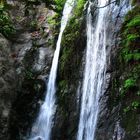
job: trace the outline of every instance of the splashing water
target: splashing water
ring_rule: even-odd
[[[64,7],[63,14],[61,21],[61,26],[59,35],[55,52],[49,77],[49,79],[47,87],[46,95],[44,104],[41,107],[40,111],[39,116],[32,129],[32,131],[31,136],[29,140],[50,140],[50,136],[52,127],[53,119],[56,108],[55,101],[56,100],[55,97],[56,88],[55,84],[57,72],[58,62],[60,50],[61,45],[61,41],[63,32],[64,31],[66,26],[71,12],[74,5],[74,0],[67,0]]]
[[[89,0],[89,5],[87,13],[87,43],[86,58],[86,62],[84,74],[84,77],[82,93],[81,108],[79,125],[78,129],[77,140],[94,140],[96,127],[99,109],[99,101],[100,97],[102,94],[104,84],[106,69],[106,33],[105,16],[107,12],[107,7],[99,9],[96,22],[94,27],[93,29],[92,20],[91,10],[90,8],[92,4]],[[101,7],[106,5],[107,4],[107,0],[98,0],[98,7]]]

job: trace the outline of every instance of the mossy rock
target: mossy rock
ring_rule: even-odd
[[[124,117],[122,123],[123,128],[125,128],[128,133],[130,133],[136,130],[137,128],[137,124],[138,116],[136,112],[131,113],[133,112],[128,112]]]

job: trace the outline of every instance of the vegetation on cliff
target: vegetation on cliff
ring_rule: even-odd
[[[15,32],[15,29],[11,18],[8,12],[8,6],[6,2],[2,1],[0,3],[0,33],[1,33],[5,36],[7,37],[11,35]]]
[[[77,72],[79,72],[79,68],[80,68],[82,53],[80,56],[80,52],[85,46],[81,43],[84,42],[84,33],[82,36],[81,32],[82,34],[84,27],[84,11],[83,11],[86,0],[78,0],[75,7],[74,8],[73,13],[65,30],[63,35],[62,42],[62,49],[60,57],[59,70],[60,71],[59,76],[60,80],[58,86],[59,84],[59,89],[61,89],[59,95],[61,102],[64,98],[65,100],[65,94],[66,96],[68,95],[63,92],[66,91],[67,91],[71,82],[75,82],[79,79],[77,79],[78,75]]]
[[[80,78],[80,67],[82,64],[82,60],[83,52],[86,46],[86,37],[85,22],[86,22],[84,14],[84,5],[86,1],[87,0],[79,0],[75,2],[75,7],[74,7],[70,18],[63,34],[61,45],[61,50],[60,54],[58,71],[57,84],[58,85],[57,90],[57,94],[56,92],[57,98],[58,110],[56,116],[57,121],[54,127],[55,129],[55,137],[57,137],[57,139],[68,139],[70,135],[73,138],[75,134],[77,129],[78,115],[75,113],[77,109],[75,107],[77,103],[76,93]],[[58,135],[61,133],[63,135]]]
[[[139,5],[135,5],[126,15],[120,33],[121,41],[118,55],[117,55],[116,59],[114,76],[112,76],[112,82],[111,86],[112,90],[112,94],[110,100],[110,107],[119,106],[120,106],[120,108],[119,112],[122,125],[126,132],[126,135],[129,136],[129,139],[136,139],[138,135],[137,128],[138,127],[140,111],[140,47],[139,49],[140,43],[140,7]],[[135,132],[136,136],[134,134]]]
[[[129,103],[124,111],[126,112],[130,110],[135,110],[139,108],[140,106],[140,88],[139,84],[140,72],[140,47],[139,49],[140,43],[140,6],[136,6],[130,11],[129,11],[125,18],[125,20],[122,27],[122,31],[121,35],[122,37],[122,41],[121,45],[122,47],[120,53],[120,63],[122,64],[122,68],[125,69],[125,72],[123,80],[122,79],[121,95],[126,98],[132,96],[133,98]]]

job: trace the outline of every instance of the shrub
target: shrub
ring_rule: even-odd
[[[131,105],[134,110],[135,108],[135,110],[140,106],[140,102],[136,101],[133,101]]]
[[[126,26],[126,27],[131,28],[132,27],[136,28],[136,26],[140,26],[140,15],[138,15],[135,17],[129,22],[128,23]]]
[[[135,86],[136,80],[132,79],[134,78],[130,78],[126,80],[125,79],[124,88],[127,89],[128,89]]]
[[[4,4],[5,3],[0,3],[0,33],[1,33],[5,36],[7,37],[13,34],[14,32],[15,34],[15,29],[11,19]]]

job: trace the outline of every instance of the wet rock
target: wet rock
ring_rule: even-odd
[[[24,44],[25,43],[29,42],[31,39],[31,34],[28,32],[23,32],[25,33],[21,33],[17,39],[16,37],[16,42]]]
[[[134,112],[126,115],[123,111],[123,103],[130,102],[125,99],[120,99],[120,88],[119,88],[115,85],[118,81],[117,80],[114,84],[113,81],[117,76],[118,78],[118,73],[121,73],[119,76],[120,79],[124,79],[124,75],[120,72],[121,71],[120,64],[115,63],[118,59],[117,57],[120,41],[119,33],[122,23],[123,23],[123,19],[127,11],[125,10],[128,5],[129,5],[129,1],[123,1],[122,3],[122,7],[118,8],[118,6],[115,6],[113,11],[111,11],[112,16],[113,14],[112,20],[111,18],[107,19],[110,20],[109,26],[107,30],[110,34],[107,34],[107,38],[111,38],[111,40],[108,40],[107,45],[108,43],[107,48],[109,51],[111,57],[109,59],[108,53],[108,64],[107,71],[110,75],[109,82],[107,90],[100,100],[100,105],[101,103],[96,133],[96,139],[99,140],[132,140],[138,139],[138,135],[139,135],[138,131],[138,127],[137,123],[139,122],[139,115],[135,113]],[[133,124],[130,123],[133,122]]]
[[[7,129],[9,116],[9,112],[12,104],[15,98],[16,94],[16,82],[17,82],[15,69],[14,66],[14,61],[12,57],[11,56],[11,43],[5,38],[1,35],[0,36],[0,121],[0,131],[1,131],[0,135],[0,139],[4,139],[6,140],[7,136]]]
[[[123,140],[125,136],[125,132],[123,128],[121,128],[120,123],[120,121],[117,121],[115,126],[114,133],[112,140]]]
[[[14,24],[16,31],[14,35],[7,39],[0,34],[0,140],[19,140],[26,139],[27,132],[30,132],[30,128],[32,125],[39,110],[39,108],[44,99],[47,81],[49,72],[54,51],[54,35],[53,35],[55,28],[50,25],[47,18],[55,15],[56,13],[46,7],[45,3],[42,2],[31,4],[26,1],[12,0],[7,0],[7,4],[10,6],[9,13]],[[38,78],[43,77],[45,78]],[[10,120],[10,122],[7,121]]]
[[[33,68],[34,71],[39,72],[48,71],[48,67],[49,69],[48,65],[50,65],[51,60],[53,56],[53,52],[51,48],[41,47],[38,49],[38,51],[35,61]]]

